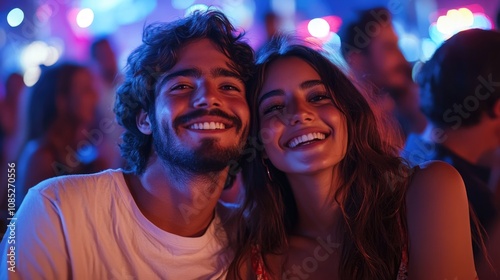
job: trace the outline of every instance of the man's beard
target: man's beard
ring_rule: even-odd
[[[179,139],[175,137],[174,130],[169,128],[165,124],[158,126],[156,120],[152,122],[153,134],[153,146],[160,159],[171,169],[182,173],[199,174],[203,174],[213,172],[220,172],[225,168],[233,161],[237,161],[240,157],[244,142],[242,138],[233,146],[224,148],[220,146],[217,139],[211,138],[202,139],[200,147],[194,148],[183,146]],[[159,132],[161,128],[163,133]]]

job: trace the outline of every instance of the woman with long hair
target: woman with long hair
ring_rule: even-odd
[[[262,49],[257,60],[257,74],[253,90],[248,91],[247,98],[253,117],[250,130],[250,140],[243,161],[243,178],[246,188],[246,199],[240,213],[242,220],[240,232],[236,239],[236,255],[229,272],[229,277],[249,279],[416,279],[475,279],[476,275],[474,264],[467,197],[462,179],[454,168],[444,162],[432,162],[412,170],[398,155],[398,150],[385,141],[379,130],[379,124],[369,104],[350,79],[323,55],[312,48],[292,42],[289,38],[281,37],[273,40]]]
[[[64,62],[59,64],[45,68],[42,72],[40,78],[31,90],[28,97],[25,142],[18,161],[17,178],[17,203],[21,202],[28,189],[45,179],[61,175],[71,174],[88,173],[99,171],[104,167],[99,161],[92,146],[99,138],[95,136],[96,132],[89,129],[94,119],[98,98],[93,75],[88,67],[70,62]]]

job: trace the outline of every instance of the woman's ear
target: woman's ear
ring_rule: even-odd
[[[136,119],[136,124],[138,128],[143,134],[150,135],[152,134],[152,128],[149,116],[142,108],[141,110],[137,116]]]

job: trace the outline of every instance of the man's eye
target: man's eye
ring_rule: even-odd
[[[222,88],[220,89],[227,90],[236,91],[240,92],[241,91],[238,87],[231,85],[224,85],[220,87]]]
[[[190,89],[191,87],[191,86],[184,84],[178,84],[180,85],[176,85],[171,88],[171,90],[177,90]]]

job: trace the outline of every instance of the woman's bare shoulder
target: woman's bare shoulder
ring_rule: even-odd
[[[458,279],[474,279],[475,273],[469,219],[469,207],[464,183],[458,171],[452,166],[444,162],[435,161],[424,164],[417,168],[410,184],[407,195],[407,217],[410,261],[409,268],[409,276],[413,279]]]
[[[429,161],[416,168],[409,186],[407,198],[410,202],[414,202],[418,203],[419,199],[423,199],[442,196],[447,197],[451,196],[457,198],[466,198],[465,187],[461,176],[457,170],[454,167],[447,163],[442,161]],[[446,205],[441,206],[445,207]]]

